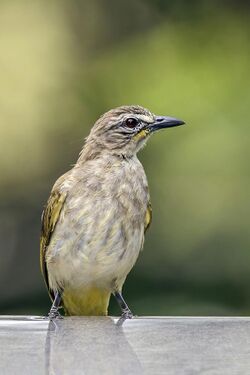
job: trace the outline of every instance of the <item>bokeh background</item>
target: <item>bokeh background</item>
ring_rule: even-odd
[[[134,312],[139,315],[250,315],[250,242],[249,227],[250,205],[250,171],[249,167],[250,37],[249,3],[244,1],[167,0],[93,0],[89,1],[43,0],[2,0],[0,4],[0,169],[1,173],[0,196],[0,314],[46,314],[50,303],[39,269],[39,238],[41,213],[54,181],[75,162],[84,140],[97,117],[108,109],[123,104],[140,104],[159,114],[171,115],[184,119],[188,126],[168,130],[153,137],[139,156],[148,175],[153,208],[153,223],[147,235],[144,251],[128,278],[123,292]],[[118,314],[117,306],[112,300],[111,313]]]

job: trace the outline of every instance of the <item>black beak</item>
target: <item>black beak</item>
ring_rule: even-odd
[[[185,124],[185,122],[179,119],[174,118],[166,116],[156,116],[155,118],[155,122],[149,125],[148,129],[152,132],[162,129],[170,127],[179,126]]]

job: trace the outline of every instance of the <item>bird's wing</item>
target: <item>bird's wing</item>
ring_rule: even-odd
[[[51,298],[53,301],[53,292],[49,289],[48,275],[45,258],[46,254],[46,251],[51,239],[51,237],[58,221],[63,206],[66,198],[67,194],[66,192],[61,192],[55,187],[52,191],[42,215],[42,225],[40,241],[40,264],[42,273],[47,287]]]
[[[147,207],[144,223],[144,233],[146,232],[150,225],[152,221],[152,208],[151,203],[149,200]]]

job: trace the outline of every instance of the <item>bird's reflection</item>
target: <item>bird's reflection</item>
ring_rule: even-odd
[[[101,373],[116,374],[139,374],[143,373],[142,367],[134,351],[127,340],[123,331],[121,319],[117,321],[109,317],[67,317],[62,320],[58,320],[49,322],[45,345],[45,375],[80,374],[97,374]]]

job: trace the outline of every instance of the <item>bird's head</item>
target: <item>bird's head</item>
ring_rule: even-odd
[[[164,116],[158,116],[150,112],[149,110],[137,105],[133,105],[129,106],[122,106],[111,110],[102,115],[95,123],[85,143],[101,149],[109,150],[113,153],[119,154],[128,157],[134,155],[146,142],[149,137],[154,133],[159,130],[184,124],[184,121],[175,118]]]

